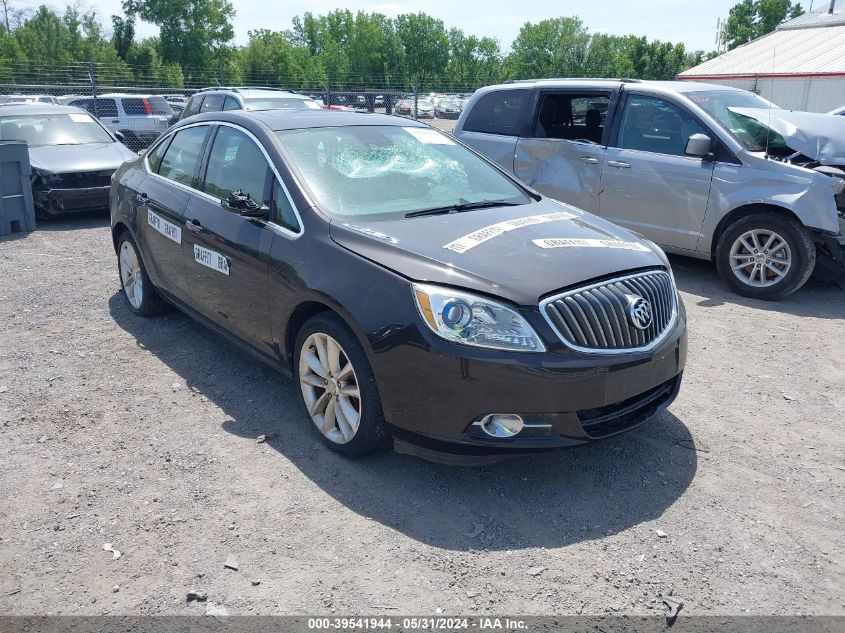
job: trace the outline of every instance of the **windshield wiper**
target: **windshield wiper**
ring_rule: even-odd
[[[470,210],[486,208],[512,206],[519,206],[524,203],[499,200],[483,200],[481,201],[460,203],[410,212],[405,215],[406,218],[434,215],[456,213]]]

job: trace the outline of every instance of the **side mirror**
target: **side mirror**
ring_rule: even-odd
[[[126,139],[124,134],[123,133],[119,131],[115,131],[113,134],[116,139],[120,142],[124,144],[126,143]]]
[[[229,194],[225,199],[221,200],[221,205],[228,210],[245,217],[263,219],[268,219],[270,214],[270,210],[268,206],[264,204],[259,204],[253,200],[250,196],[239,189]]]
[[[685,149],[685,153],[687,156],[698,157],[704,159],[711,157],[712,153],[712,139],[706,135],[701,133],[696,133],[689,136]]]

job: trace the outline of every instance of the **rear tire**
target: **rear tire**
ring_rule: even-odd
[[[389,438],[384,419],[381,401],[373,372],[363,348],[354,334],[338,316],[330,312],[322,312],[309,319],[303,326],[297,336],[294,351],[294,376],[299,387],[300,400],[324,443],[331,450],[352,457],[359,457],[371,454],[386,444]]]
[[[816,248],[809,232],[805,227],[793,219],[769,213],[756,213],[741,218],[729,225],[720,238],[716,253],[717,268],[724,281],[740,295],[763,300],[776,300],[781,299],[802,287],[813,272],[816,260]]]
[[[137,245],[129,232],[125,231],[119,236],[117,248],[119,275],[123,292],[130,310],[138,316],[151,316],[169,311],[170,306],[158,293],[147,273],[139,252]]]

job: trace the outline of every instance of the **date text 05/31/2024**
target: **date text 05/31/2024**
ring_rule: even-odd
[[[389,630],[395,628],[401,631],[424,630],[442,631],[471,630],[527,630],[527,625],[524,620],[507,618],[489,617],[472,618],[454,617],[405,617],[401,618],[379,617],[363,618],[365,617],[331,618],[308,618],[308,629],[318,631],[341,630]]]

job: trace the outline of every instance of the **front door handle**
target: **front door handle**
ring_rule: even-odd
[[[197,219],[191,219],[186,221],[185,225],[187,229],[193,233],[200,233],[203,229],[202,225]]]
[[[599,163],[598,159],[594,157],[587,156],[583,156],[579,159],[585,163],[594,165]]]
[[[612,167],[619,168],[629,168],[632,166],[628,163],[623,161],[607,160],[607,165]]]

